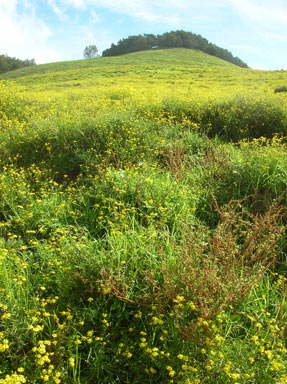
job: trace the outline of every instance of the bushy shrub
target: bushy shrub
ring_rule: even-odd
[[[275,88],[274,91],[276,93],[287,92],[287,86],[282,86]]]
[[[277,104],[269,99],[261,98],[254,98],[237,97],[226,101],[211,101],[200,104],[181,102],[177,100],[165,100],[159,110],[154,110],[152,115],[161,114],[162,118],[173,122],[181,124],[183,129],[197,130],[211,137],[218,136],[228,141],[236,142],[245,138],[249,139],[262,137],[271,138],[276,134],[286,135],[287,129],[286,112]]]

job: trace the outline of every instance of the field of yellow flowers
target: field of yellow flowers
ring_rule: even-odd
[[[33,66],[4,74],[0,76],[0,384],[118,384],[166,384],[287,384],[287,274],[286,210],[287,206],[287,92],[287,72],[243,69],[201,52],[183,49],[171,49],[140,52],[122,56]]]

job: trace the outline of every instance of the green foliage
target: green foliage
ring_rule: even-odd
[[[270,102],[269,100],[264,98],[257,100],[246,98],[234,98],[236,99],[218,104],[211,105],[203,110],[202,115],[201,122],[208,135],[214,136],[216,135],[224,137],[228,140],[237,141],[244,139],[259,138],[263,136],[269,138],[277,134],[281,134],[286,135],[286,116],[283,110],[275,103]]]
[[[89,59],[93,58],[97,56],[98,49],[96,45],[91,45],[87,46],[84,50],[83,55],[85,59]]]
[[[3,73],[21,68],[25,67],[32,66],[36,65],[34,59],[30,60],[22,60],[10,57],[6,55],[0,55],[0,74]]]
[[[236,97],[230,100],[214,101],[199,104],[197,103],[180,102],[175,99],[168,99],[163,101],[162,106],[152,111],[153,115],[160,114],[165,119],[170,119],[184,125],[193,127],[200,132],[210,137],[220,137],[228,141],[236,142],[245,139],[259,138],[262,137],[271,138],[277,134],[286,136],[287,130],[287,126],[286,113],[277,103],[262,97],[258,98]]]
[[[281,86],[274,89],[275,94],[276,93],[278,93],[287,92],[287,86]]]
[[[247,64],[242,61],[237,57],[235,57],[227,50],[219,47],[211,43],[200,35],[195,34],[191,32],[186,32],[182,30],[176,30],[178,31],[167,32],[161,35],[146,34],[142,35],[132,36],[119,40],[118,45],[112,44],[110,48],[103,51],[103,56],[115,56],[154,48],[172,48],[179,47],[191,49],[197,49],[209,54],[230,62],[244,68],[248,68]]]

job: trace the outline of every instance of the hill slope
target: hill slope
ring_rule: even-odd
[[[165,98],[189,99],[196,98],[206,99],[222,97],[226,99],[235,95],[250,93],[273,95],[274,88],[286,84],[286,72],[282,71],[267,72],[241,68],[217,58],[195,50],[177,48],[177,49],[142,51],[121,56],[45,64],[9,72],[0,76],[10,87],[25,86],[20,92],[33,101],[34,97],[33,91],[37,92],[35,103],[38,103],[41,98],[53,100],[57,104],[60,97],[69,97],[75,99],[78,105],[82,99],[86,109],[88,104],[96,102],[103,108],[105,103],[110,108],[110,99],[115,105],[115,100],[126,100],[131,107],[134,103],[141,104],[146,100],[149,104],[152,100],[156,102]],[[285,97],[281,94],[280,101]],[[11,84],[10,80],[17,81]]]
[[[33,106],[33,110],[38,111],[34,116],[39,115],[41,119],[48,114],[51,119],[54,113],[58,116],[60,110],[64,119],[71,120],[73,115],[86,116],[92,113],[111,113],[111,111],[125,111],[154,106],[158,108],[159,104],[168,102],[174,99],[189,103],[202,104],[207,103],[211,100],[221,100],[226,102],[235,97],[242,97],[261,98],[264,94],[283,106],[286,99],[285,94],[274,94],[274,88],[285,85],[287,81],[286,71],[260,71],[238,67],[225,61],[196,50],[178,48],[174,49],[143,51],[121,56],[45,64],[9,72],[0,76],[0,85],[19,98],[20,106],[23,102]]]
[[[287,251],[286,237],[287,177],[286,167],[287,107],[286,93],[274,94],[274,87],[287,84],[286,72],[266,72],[240,68],[196,51],[172,49],[131,54],[122,57],[49,64],[7,74],[0,84],[0,383],[110,384],[129,383],[166,384],[285,383],[287,375],[286,349],[287,315],[286,289]]]
[[[200,51],[180,48],[174,48],[176,49],[162,50],[156,50],[137,52],[119,56],[120,57],[111,57],[107,58],[101,57],[93,59],[53,63],[39,65],[29,68],[24,68],[0,75],[0,79],[8,79],[17,78],[25,76],[41,75],[46,73],[71,70],[82,70],[90,68],[100,69],[100,70],[108,66],[138,66],[149,65],[153,68],[172,65],[175,66],[189,66],[193,67],[198,65],[207,66],[205,65],[216,66],[235,66],[225,61],[204,53]]]

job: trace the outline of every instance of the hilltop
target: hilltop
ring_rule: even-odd
[[[119,40],[117,44],[118,45],[112,44],[110,48],[103,51],[102,56],[118,56],[127,53],[146,50],[148,49],[177,48],[181,47],[191,49],[197,49],[210,55],[218,57],[241,67],[248,68],[247,64],[238,58],[233,56],[231,52],[216,45],[211,43],[200,35],[180,30],[168,32],[161,35],[148,34],[133,36]]]

